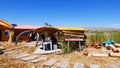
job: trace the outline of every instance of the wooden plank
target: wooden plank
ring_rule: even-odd
[[[49,61],[43,64],[43,66],[49,66],[49,67],[53,66],[56,61],[57,63],[57,60],[55,59],[50,59]]]
[[[13,55],[11,56],[15,57],[26,54],[27,53],[22,53]]]
[[[14,46],[16,47],[8,48],[5,50],[3,51],[11,51],[17,49],[24,47],[25,46]]]
[[[33,55],[23,58],[20,59],[26,61],[33,59],[34,59],[39,56]]]
[[[105,64],[105,68],[118,68],[118,66],[113,64]]]
[[[73,68],[84,68],[84,64],[83,64],[76,62],[75,63]]]
[[[84,39],[80,38],[65,38],[65,41],[84,41]]]
[[[33,60],[31,60],[28,62],[36,63],[43,60],[47,60],[47,58],[45,57],[41,57]]]
[[[100,68],[100,66],[95,64],[90,64],[90,68]]]
[[[29,54],[27,54],[26,53],[16,56],[12,56],[15,58],[19,58],[31,55]]]
[[[18,56],[18,58],[25,55],[29,55],[31,54],[23,53],[19,53],[21,54],[16,54],[12,56],[15,58],[17,58]]]
[[[61,62],[58,66],[58,68],[67,68],[69,64],[69,62],[67,61],[61,61]]]
[[[15,51],[11,51],[7,52],[4,52],[4,54],[9,55],[13,54]]]
[[[98,57],[108,57],[110,55],[106,54],[91,54],[91,56]]]

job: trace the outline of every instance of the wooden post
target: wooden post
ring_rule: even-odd
[[[10,30],[10,32],[8,42],[9,43],[13,42],[14,31],[12,30]]]
[[[69,52],[69,40],[68,42],[68,54]]]
[[[81,44],[79,40],[79,47],[81,53]]]

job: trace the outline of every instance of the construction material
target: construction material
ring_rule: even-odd
[[[13,55],[14,58],[19,58],[27,56],[31,55],[30,54],[22,53],[21,54]]]
[[[67,68],[69,64],[69,62],[67,61],[61,61],[61,62],[58,66],[58,68]]]
[[[118,68],[118,66],[113,64],[105,64],[105,68]]]
[[[4,52],[4,54],[8,55],[12,55],[15,51],[11,51],[7,52]]]
[[[25,47],[23,46],[14,46],[16,47],[9,48],[3,51],[10,51],[14,50]]]
[[[86,49],[85,51],[84,49],[83,54],[84,55],[88,56],[88,52],[89,53]]]
[[[96,57],[108,57],[110,55],[106,54],[91,54],[91,56]]]
[[[43,66],[48,66],[49,67],[53,66],[56,61],[57,63],[57,60],[55,59],[50,59],[49,61],[43,64]]]
[[[116,43],[113,45],[120,48],[120,44]]]
[[[109,53],[109,56],[114,57],[120,57],[120,53]]]
[[[105,46],[107,50],[110,50],[110,48],[108,44],[105,45]]]
[[[84,68],[84,64],[83,64],[76,62],[75,63],[73,68]]]
[[[110,44],[111,45],[106,45],[106,47],[112,49],[113,52],[118,53],[119,53],[119,51],[114,45]]]
[[[90,64],[90,68],[100,68],[100,66],[95,64]]]
[[[47,58],[45,57],[41,57],[33,60],[31,60],[28,62],[36,63],[43,60],[47,60]]]
[[[29,54],[24,53],[19,55],[13,56],[15,58],[20,58],[31,55]]]
[[[20,59],[26,61],[33,59],[34,59],[38,56],[34,55],[33,55],[23,58]]]

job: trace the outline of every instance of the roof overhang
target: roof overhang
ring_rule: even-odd
[[[10,23],[0,19],[0,27],[11,29],[13,29],[13,27]]]
[[[54,33],[59,31],[59,29],[54,27],[42,26],[44,27],[42,27],[35,29],[35,32],[40,33],[49,32],[50,33]]]
[[[55,28],[59,28],[57,29],[64,31],[85,31],[86,29],[78,27],[69,27],[61,26],[59,26]]]

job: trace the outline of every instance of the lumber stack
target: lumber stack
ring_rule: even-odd
[[[120,53],[109,53],[109,56],[112,57],[120,57]]]
[[[118,48],[113,45],[114,44],[109,44],[111,45],[106,44],[106,47],[109,51],[111,48],[113,52],[118,53],[119,53],[119,50],[117,49]]]
[[[111,57],[120,57],[120,44],[115,43],[113,44],[107,44],[105,45],[106,49],[114,51],[112,52],[114,53],[110,52],[109,55]]]

